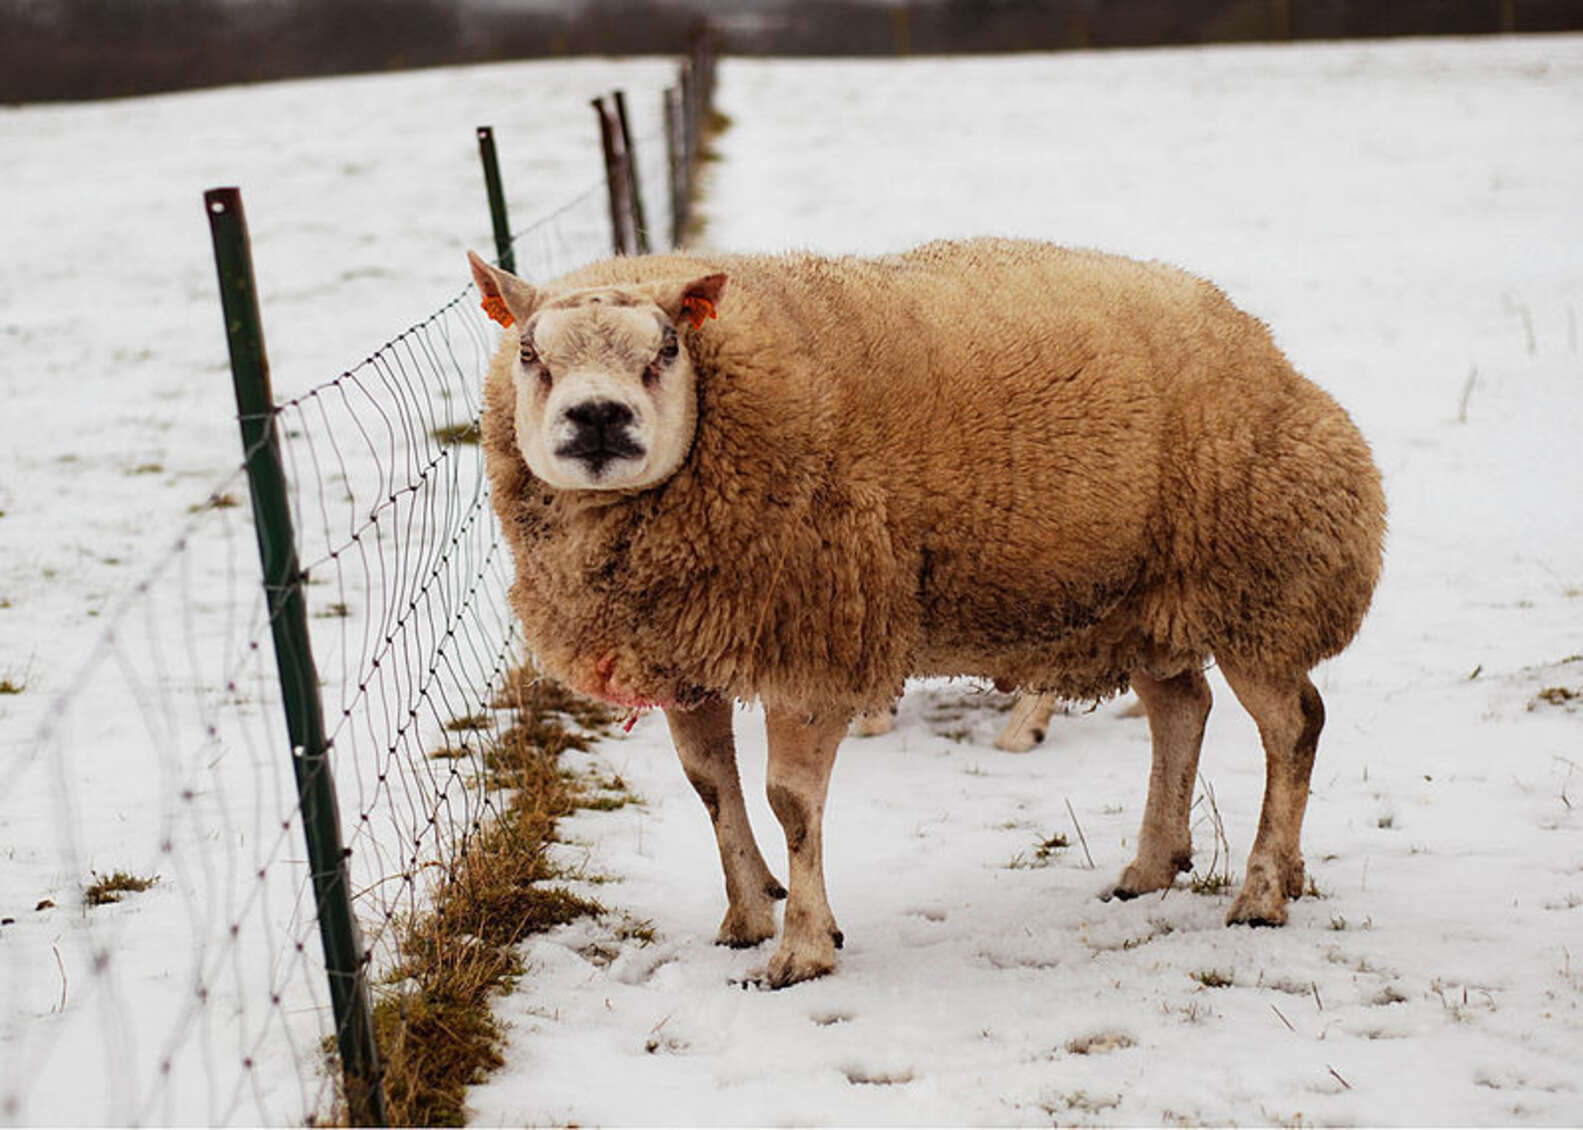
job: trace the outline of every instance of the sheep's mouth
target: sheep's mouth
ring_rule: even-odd
[[[645,452],[644,448],[624,432],[598,435],[581,434],[563,443],[554,450],[558,457],[575,460],[585,465],[592,478],[597,478],[608,465],[619,460],[643,458]]]

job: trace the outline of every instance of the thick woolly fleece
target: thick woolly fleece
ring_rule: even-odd
[[[729,278],[717,321],[679,327],[698,376],[699,418],[691,452],[681,471],[659,486],[633,493],[555,491],[531,475],[516,448],[513,421],[516,332],[507,331],[487,379],[484,435],[495,503],[516,560],[511,600],[543,669],[583,691],[622,703],[686,704],[719,695],[815,713],[885,705],[910,675],[974,675],[1083,700],[1118,692],[1137,668],[1165,677],[1215,657],[1276,676],[1299,675],[1348,644],[1365,614],[1380,570],[1385,503],[1366,441],[1334,400],[1295,372],[1262,325],[1208,283],[1172,267],[1025,241],[939,242],[888,258],[661,256],[605,260],[549,285],[546,301],[592,285],[631,287],[725,272]]]

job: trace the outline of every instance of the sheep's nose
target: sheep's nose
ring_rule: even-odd
[[[589,432],[602,437],[618,432],[633,422],[634,414],[628,406],[616,401],[606,399],[584,401],[565,409],[565,417],[581,431]]]
[[[571,426],[571,434],[554,450],[558,456],[582,461],[590,473],[597,478],[607,464],[621,459],[642,458],[645,450],[628,428],[637,420],[634,411],[622,402],[606,399],[591,399],[574,404],[563,411],[562,416]]]

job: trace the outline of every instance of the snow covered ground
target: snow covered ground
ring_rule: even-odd
[[[741,987],[768,956],[710,944],[724,904],[711,833],[654,715],[588,757],[629,784],[642,803],[567,821],[565,855],[612,914],[532,942],[529,975],[499,1009],[512,1028],[507,1067],[471,1095],[478,1123],[1583,1123],[1583,836],[1583,716],[1563,692],[1583,690],[1583,236],[1583,37],[1549,37],[879,62],[725,62],[718,103],[733,119],[710,188],[708,238],[719,247],[878,251],[955,233],[1017,233],[1170,260],[1213,278],[1270,325],[1295,362],[1350,409],[1377,450],[1392,508],[1386,577],[1358,643],[1315,676],[1329,708],[1304,843],[1319,897],[1300,900],[1280,932],[1221,927],[1228,896],[1192,893],[1107,905],[1092,896],[1129,859],[1148,771],[1146,726],[1103,709],[1057,721],[1043,749],[1018,757],[990,746],[1004,700],[963,683],[916,687],[893,735],[843,747],[826,820],[829,894],[848,942],[834,976],[772,994]],[[27,688],[0,698],[0,917],[0,1092],[3,1121],[294,1121],[322,1102],[311,987],[242,1081],[226,1074],[230,1016],[183,1031],[177,1078],[150,1081],[171,1026],[189,1015],[188,934],[212,925],[204,866],[172,875],[76,947],[85,867],[156,870],[173,806],[147,720],[100,710],[69,763],[40,765],[32,739],[123,593],[238,460],[200,191],[239,182],[247,195],[277,390],[287,396],[338,372],[461,289],[461,248],[489,243],[472,127],[496,125],[518,226],[598,179],[589,97],[618,84],[645,98],[670,78],[670,63],[587,60],[296,83],[91,105],[0,110],[9,206],[0,211],[0,673]],[[1255,824],[1262,774],[1253,728],[1218,681],[1203,765],[1239,872]],[[247,622],[249,534],[235,519],[215,579],[198,586],[228,622]],[[763,730],[744,710],[738,739],[754,823],[773,863],[782,843],[762,796]],[[114,1008],[95,1001],[94,945],[114,949]],[[1212,867],[1213,823],[1206,799],[1197,831],[1201,875]],[[251,766],[229,788],[280,787]]]

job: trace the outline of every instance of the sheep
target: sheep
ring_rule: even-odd
[[[1258,727],[1267,765],[1259,826],[1227,924],[1280,925],[1305,882],[1299,839],[1324,707],[1307,673],[1351,642],[1369,606],[1382,563],[1385,497],[1367,444],[1343,409],[1290,366],[1265,327],[1208,282],[1170,266],[1025,240],[938,242],[882,258],[681,254],[604,260],[539,288],[470,256],[483,302],[508,328],[486,376],[482,432],[494,503],[516,563],[510,601],[545,672],[608,703],[662,706],[684,770],[714,823],[728,898],[718,942],[751,947],[775,935],[774,901],[786,897],[782,938],[763,975],[776,988],[831,972],[843,939],[825,894],[821,824],[833,757],[854,713],[887,707],[910,675],[975,676],[1067,699],[1097,701],[1132,687],[1152,727],[1152,766],[1136,856],[1102,895],[1124,899],[1167,888],[1192,863],[1189,809],[1211,693],[1203,672],[1212,658]],[[752,836],[736,768],[732,716],[736,699],[762,701],[769,741],[767,799],[787,838],[788,886],[775,879]]]

